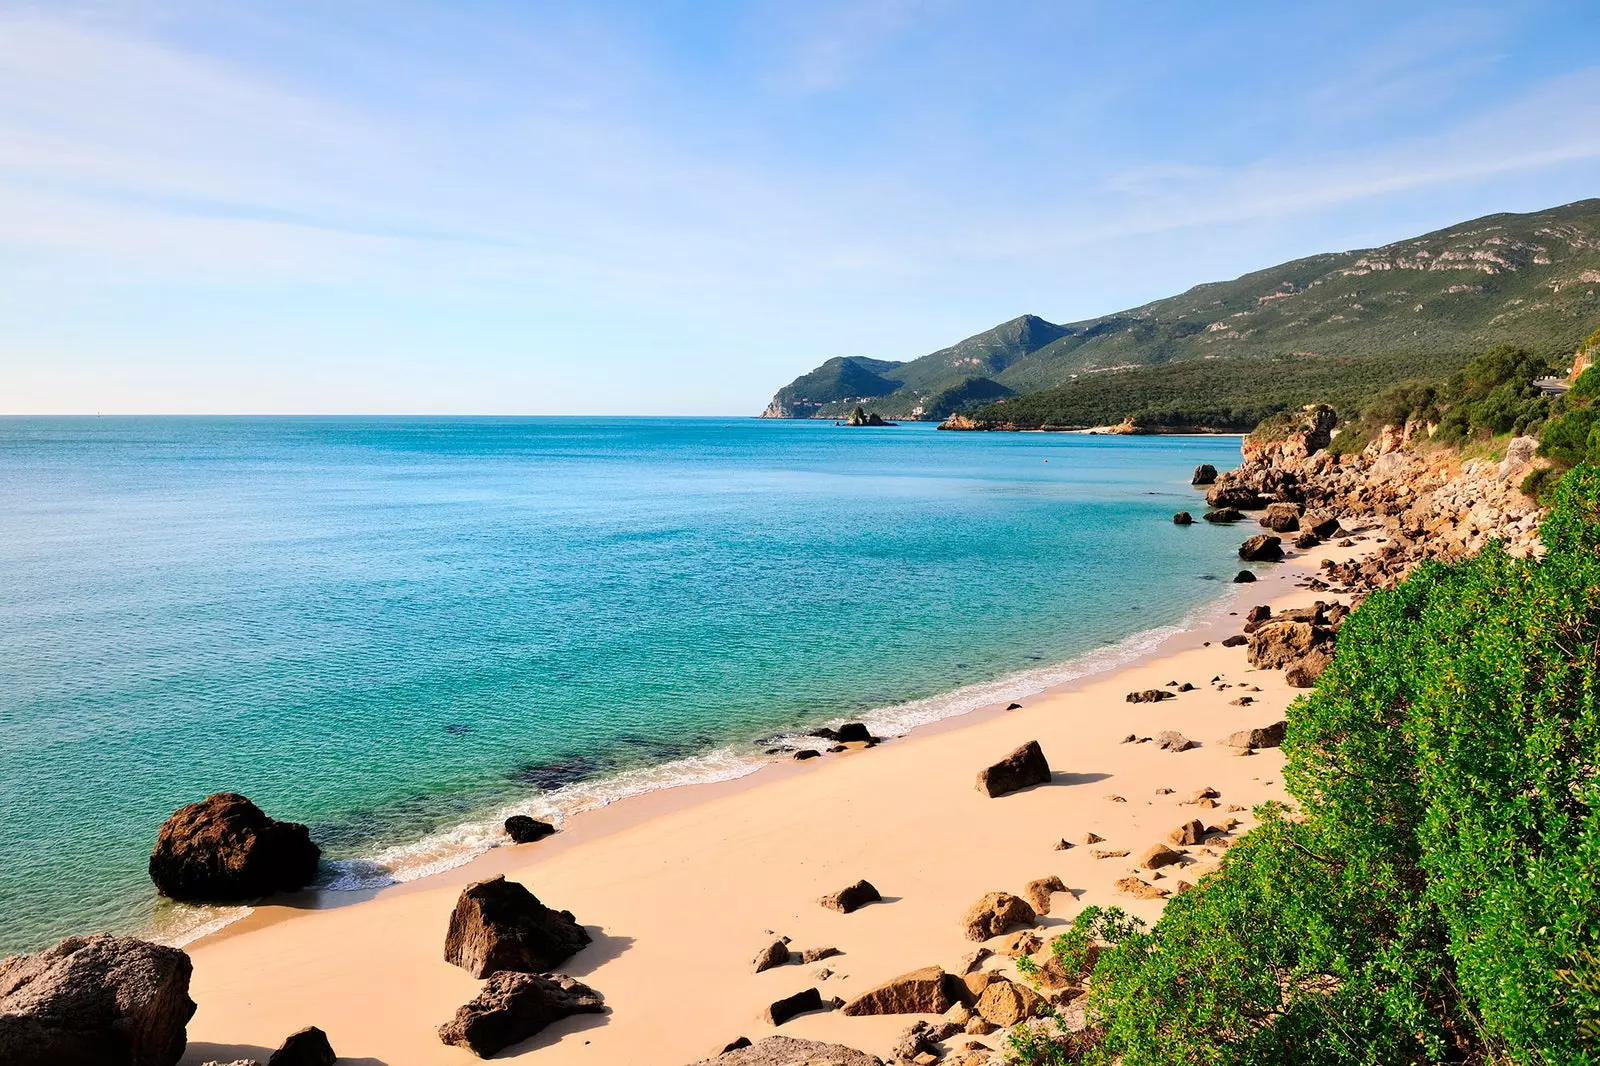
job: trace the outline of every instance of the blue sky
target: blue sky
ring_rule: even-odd
[[[1195,3],[818,0],[809,3],[444,1],[0,0],[0,412],[264,412],[755,413],[778,386],[833,354],[910,359],[1027,311],[1061,322],[1102,314],[1300,255],[1381,243],[1497,210],[1532,210],[1600,194],[1600,6],[1592,2]]]

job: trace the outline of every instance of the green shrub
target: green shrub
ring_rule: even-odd
[[[1424,564],[1394,590],[1372,594],[1343,624],[1335,660],[1312,691],[1288,710],[1285,782],[1303,809],[1298,822],[1264,808],[1262,824],[1226,853],[1221,869],[1171,901],[1155,928],[1119,930],[1094,967],[1086,1011],[1096,1039],[1062,1060],[1144,1066],[1176,1064],[1418,1064],[1448,1062],[1578,1066],[1599,1063],[1600,982],[1593,969],[1600,935],[1600,470],[1583,465],[1563,478],[1542,533],[1548,552],[1541,561],[1513,559],[1496,544],[1459,565]],[[1049,1062],[1033,1049],[1014,1049],[1020,1062]]]

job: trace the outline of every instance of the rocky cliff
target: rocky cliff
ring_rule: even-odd
[[[1378,519],[1383,527],[1377,552],[1347,571],[1335,568],[1335,578],[1366,588],[1390,586],[1422,559],[1456,559],[1472,554],[1492,540],[1501,540],[1514,555],[1538,551],[1537,529],[1543,510],[1518,488],[1535,458],[1536,440],[1528,436],[1511,440],[1502,460],[1465,459],[1455,450],[1430,445],[1427,426],[1418,422],[1386,428],[1361,451],[1345,454],[1334,447],[1336,418],[1330,407],[1307,407],[1286,430],[1253,434],[1242,443],[1243,462],[1237,469],[1220,474],[1208,494],[1208,502],[1222,503],[1286,501],[1304,505],[1307,511],[1326,512],[1346,520]]]

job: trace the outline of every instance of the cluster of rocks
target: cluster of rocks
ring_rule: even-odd
[[[1337,417],[1330,407],[1315,405],[1304,409],[1290,431],[1281,435],[1247,437],[1242,445],[1243,461],[1237,469],[1213,476],[1205,499],[1217,512],[1263,510],[1262,525],[1276,533],[1298,532],[1297,546],[1309,547],[1339,534],[1338,516],[1377,520],[1383,528],[1376,552],[1333,576],[1360,590],[1391,586],[1424,558],[1453,559],[1472,554],[1494,539],[1502,540],[1514,555],[1536,552],[1541,508],[1519,490],[1536,457],[1537,439],[1527,436],[1510,441],[1503,461],[1463,460],[1454,450],[1424,446],[1432,428],[1418,421],[1385,428],[1359,452],[1335,455],[1327,450],[1336,433]]]
[[[558,911],[546,906],[524,886],[500,876],[469,885],[461,894],[451,916],[444,945],[444,959],[487,981],[479,993],[438,1030],[441,1040],[485,1058],[537,1034],[553,1022],[575,1014],[604,1012],[604,996],[573,977],[553,971],[591,942],[591,936],[569,911]]]
[[[1282,669],[1289,685],[1298,688],[1311,688],[1332,661],[1337,633],[1349,611],[1346,606],[1318,601],[1309,608],[1286,608],[1275,615],[1269,606],[1259,604],[1248,613],[1244,633],[1248,662],[1259,669]]]

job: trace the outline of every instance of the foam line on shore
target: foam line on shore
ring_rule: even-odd
[[[578,814],[662,789],[737,780],[783,757],[764,753],[769,747],[814,747],[817,739],[801,732],[722,747],[697,755],[570,784],[537,795],[412,842],[386,847],[371,856],[332,861],[333,877],[320,887],[330,891],[364,891],[419,879],[463,865],[507,841],[502,823],[513,814],[523,814],[557,823]],[[831,723],[860,720],[878,737],[902,737],[916,728],[1006,702],[1031,697],[1058,686],[1118,669],[1157,650],[1167,640],[1205,624],[1229,599],[1224,595],[1195,609],[1177,623],[1139,631],[1119,641],[1057,663],[1023,670],[935,695],[879,708]]]

